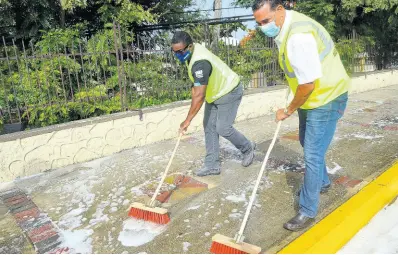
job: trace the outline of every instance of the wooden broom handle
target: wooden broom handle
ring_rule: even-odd
[[[172,162],[175,155],[181,139],[183,134],[181,133],[180,133],[176,144],[174,149],[167,166],[164,172],[161,180],[155,192],[150,201],[149,205],[153,207],[154,205],[155,200],[167,175]]]
[[[276,141],[281,125],[282,121],[279,121],[272,141],[268,149],[261,168],[260,172],[256,181],[256,183],[251,196],[249,204],[246,210],[246,212],[239,231],[236,236],[235,239],[236,242],[239,243],[243,242],[243,233],[247,223],[248,218],[254,202],[259,185],[261,181],[261,179],[266,168],[267,161]],[[288,87],[287,89],[285,107],[287,106],[289,94],[290,91]]]

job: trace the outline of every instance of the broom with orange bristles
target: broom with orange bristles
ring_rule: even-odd
[[[216,254],[259,254],[262,248],[248,243],[243,242],[244,238],[243,234],[247,223],[250,212],[252,208],[261,179],[266,168],[267,161],[276,141],[281,125],[282,121],[279,121],[272,141],[269,147],[265,157],[254,188],[243,220],[239,232],[235,236],[235,238],[231,238],[220,234],[217,234],[212,237],[212,245],[209,251]],[[286,102],[285,105],[287,105],[290,90],[287,88]]]
[[[158,207],[155,207],[156,203],[155,202],[158,195],[166,177],[174,157],[180,142],[181,138],[183,134],[180,133],[176,144],[173,152],[166,168],[164,172],[161,180],[156,190],[151,199],[147,205],[140,203],[135,202],[131,204],[130,210],[128,215],[134,218],[139,219],[146,221],[150,221],[159,224],[167,224],[170,220],[169,214],[167,209]]]

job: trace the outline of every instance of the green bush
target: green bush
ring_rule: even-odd
[[[366,54],[366,46],[369,45],[373,45],[373,42],[368,38],[361,38],[359,39],[343,39],[338,41],[335,46],[339,54],[344,66],[345,67],[348,74],[350,75],[354,72],[354,68],[355,66],[359,66],[360,64],[361,59],[364,59],[364,56],[359,55],[362,54]]]
[[[228,46],[221,42],[220,45],[219,57],[227,63],[236,73],[240,75],[242,83],[246,87],[253,79],[253,75],[260,73],[269,81],[276,81],[280,79],[281,73],[278,63],[278,52],[277,48],[273,47],[269,38],[255,30],[251,30],[246,38],[242,40],[240,45],[234,46]],[[276,69],[274,67],[276,63]]]

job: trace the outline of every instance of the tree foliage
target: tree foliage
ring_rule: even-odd
[[[313,1],[300,1],[297,6],[297,10],[306,14],[313,18],[325,26],[332,35],[336,41],[342,45],[347,45],[345,39],[353,34],[354,38],[358,34],[363,42],[357,40],[350,50],[360,49],[362,44],[365,42],[375,47],[374,51],[368,53],[374,60],[378,69],[388,67],[392,62],[396,60],[393,49],[398,46],[398,17],[398,0],[315,0]],[[349,49],[345,46],[340,48],[341,53],[349,55]]]
[[[192,19],[198,15],[194,13],[190,13],[184,14],[184,9],[193,5],[193,0],[172,0],[168,1],[152,0],[141,0],[137,1],[127,0],[11,0],[0,0],[0,35],[11,38],[13,37],[24,38],[38,37],[45,31],[58,28],[69,27],[81,23],[86,23],[88,33],[94,34],[99,30],[103,29],[106,24],[116,20],[123,25],[132,28],[137,25],[144,24],[149,24],[159,22],[174,22]]]
[[[362,48],[363,43],[367,43],[376,49],[368,53],[376,62],[377,68],[381,69],[386,67],[396,60],[393,49],[398,47],[398,15],[398,0],[298,0],[295,10],[305,14],[311,17],[323,25],[330,33],[339,47],[340,53],[347,56],[356,51]],[[243,6],[251,6],[252,0],[237,0],[235,4]],[[356,38],[359,34],[360,41],[356,40],[355,44],[347,44],[347,37]],[[348,45],[352,46],[351,50]]]
[[[31,37],[37,35],[40,30],[46,30],[57,27],[58,19],[55,13],[57,13],[60,8],[59,4],[55,1],[45,0],[36,0],[32,1],[28,0],[14,0],[12,1],[4,1],[0,6],[0,22],[1,26],[0,29],[1,35],[8,36],[10,35],[16,37]]]

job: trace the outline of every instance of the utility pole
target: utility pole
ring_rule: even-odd
[[[222,16],[222,9],[221,11],[222,5],[222,0],[214,0],[213,4],[214,16],[215,19],[220,19]],[[218,48],[218,42],[220,35],[220,25],[216,25],[213,38],[212,47],[215,52]]]
[[[214,0],[213,8],[214,12],[214,18],[221,18],[222,14],[222,0]]]

